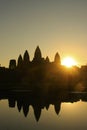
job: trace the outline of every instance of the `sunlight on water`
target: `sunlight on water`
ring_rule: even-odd
[[[0,103],[0,129],[3,130],[15,130],[17,129],[22,130],[26,129],[27,130],[29,129],[34,130],[49,130],[47,129],[54,130],[52,129],[59,130],[66,130],[64,129],[71,130],[78,130],[76,129],[82,130],[86,130],[87,128],[87,103],[81,101],[73,103],[62,103],[60,107],[61,110],[60,111],[57,116],[53,105],[50,105],[49,109],[47,111],[46,108],[42,109],[40,118],[38,122],[35,120],[34,111],[31,105],[29,108],[29,112],[27,117],[25,117],[23,113],[23,108],[20,113],[19,111],[18,113],[17,106],[14,108],[9,108],[7,100],[1,100]]]
[[[61,107],[61,122],[64,124],[62,125],[68,129],[73,130],[73,129],[76,130],[77,129],[82,130],[86,130],[87,128],[86,119],[87,121],[87,111],[86,113],[87,109],[87,103],[79,101],[80,102],[73,103],[69,104],[71,103],[63,103]]]

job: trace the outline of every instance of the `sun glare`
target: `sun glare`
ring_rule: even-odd
[[[62,60],[62,65],[66,66],[67,67],[71,67],[77,65],[76,61],[71,57],[67,57]]]

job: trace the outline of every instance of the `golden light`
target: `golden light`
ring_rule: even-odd
[[[66,66],[67,67],[71,67],[77,65],[76,61],[71,57],[65,57],[62,61],[62,65]]]

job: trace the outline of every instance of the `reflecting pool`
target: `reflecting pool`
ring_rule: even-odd
[[[29,94],[25,94],[25,97],[24,94],[19,94],[15,93],[17,94],[9,94],[9,96],[7,95],[6,94],[1,96],[0,105],[0,129],[3,130],[17,130],[15,129],[22,130],[63,130],[78,130],[76,129],[82,130],[86,130],[87,128],[87,103],[86,101],[87,93],[73,93],[69,94],[67,93],[61,94],[55,97],[55,99],[54,99],[50,97],[49,98],[45,97],[42,98],[38,96],[37,98],[35,97],[30,96]]]

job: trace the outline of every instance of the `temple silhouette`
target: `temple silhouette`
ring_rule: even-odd
[[[72,69],[67,69],[65,66],[61,65],[61,59],[59,53],[57,52],[54,57],[54,61],[51,62],[48,56],[46,58],[42,57],[42,54],[40,49],[38,45],[35,50],[33,59],[30,62],[30,57],[28,52],[27,50],[25,51],[23,56],[20,54],[17,60],[17,62],[15,59],[11,59],[9,62],[9,68],[1,67],[0,68],[0,90],[7,91],[7,90],[11,91],[16,90],[20,91],[24,90],[28,91],[32,91],[37,93],[42,91],[45,93],[56,93],[60,90],[77,91],[86,91],[87,89],[87,66],[81,66],[81,68],[77,67],[78,66],[73,66]]]
[[[26,69],[24,70],[31,68],[32,67],[44,65],[50,64],[61,65],[61,61],[60,56],[57,51],[56,55],[55,53],[54,61],[52,62],[51,63],[48,56],[45,58],[42,57],[42,54],[40,49],[39,46],[37,46],[35,51],[33,60],[31,61],[30,62],[30,57],[28,51],[26,50],[22,58],[21,53],[18,58],[17,62],[17,64],[15,59],[11,59],[9,63],[9,69],[13,70],[14,69],[19,69],[21,70]]]
[[[48,110],[51,104],[52,106],[53,104],[55,113],[58,115],[61,109],[61,103],[66,102],[72,102],[70,103],[76,102],[80,100],[87,102],[87,66],[81,66],[81,68],[74,66],[70,69],[68,69],[64,66],[61,65],[61,59],[59,53],[57,52],[54,57],[54,61],[52,63],[50,60],[48,56],[46,58],[42,57],[42,54],[40,49],[37,45],[32,61],[30,61],[30,57],[28,51],[26,50],[23,56],[20,54],[17,60],[17,62],[14,58],[9,61],[9,66],[8,68],[2,67],[0,67],[0,99],[3,100],[8,100],[8,103],[9,107],[14,108],[12,107],[17,107],[18,111],[23,111],[25,117],[27,117],[27,116],[29,112],[30,106],[32,106],[34,115],[37,122],[38,121],[39,121],[42,111],[45,107],[47,111]]]

